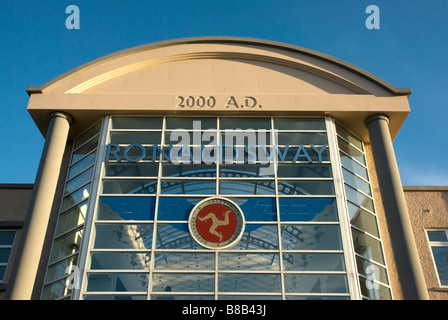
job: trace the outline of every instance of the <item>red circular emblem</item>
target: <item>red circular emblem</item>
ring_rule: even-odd
[[[241,237],[244,231],[244,218],[241,210],[235,203],[227,199],[221,198],[209,198],[198,203],[193,209],[190,215],[189,222],[190,231],[194,239],[201,245],[207,248],[228,248],[234,245]]]

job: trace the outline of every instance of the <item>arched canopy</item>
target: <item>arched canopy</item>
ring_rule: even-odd
[[[85,64],[62,75],[39,87],[31,87],[27,89],[30,96],[28,110],[42,133],[46,131],[49,113],[56,111],[69,113],[74,119],[71,136],[75,136],[90,126],[102,116],[113,114],[179,114],[278,115],[325,115],[333,117],[367,141],[368,135],[363,122],[370,114],[383,113],[390,118],[391,136],[395,136],[409,112],[408,98],[410,89],[399,89],[363,70],[335,58],[303,48],[276,42],[256,39],[228,37],[200,37],[158,42],[117,52]]]

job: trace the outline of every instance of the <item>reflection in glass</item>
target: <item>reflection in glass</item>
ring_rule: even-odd
[[[278,132],[278,145],[311,145],[309,144],[318,145],[324,145],[328,143],[326,133],[304,132]]]
[[[291,271],[345,271],[345,264],[344,257],[342,253],[308,253],[283,253],[283,262],[284,270]]]
[[[152,245],[153,231],[153,224],[101,224],[97,223],[95,230],[94,247],[96,249],[151,249]]]
[[[208,253],[174,252],[157,252],[155,255],[155,264],[154,266],[155,270],[191,270],[189,271],[198,270],[215,270],[215,253]]]
[[[162,129],[162,124],[163,118],[159,117],[160,118],[152,117],[112,117],[112,129]]]
[[[189,180],[185,179],[186,180],[161,180],[161,194],[187,194],[191,195],[196,194],[216,194],[216,180],[192,180],[194,179]]]
[[[432,246],[432,251],[435,262],[437,269],[441,285],[446,286],[444,285],[448,285],[448,247],[440,247]]]
[[[65,257],[78,251],[80,246],[83,230],[79,228],[64,235],[54,240],[52,251],[50,258],[50,261],[53,262],[57,260]]]
[[[165,224],[159,223],[157,226],[156,249],[203,249],[191,236],[188,227],[188,223],[177,223]]]
[[[310,178],[328,178],[332,177],[331,164],[285,164],[279,163],[277,169],[277,173],[278,177]]]
[[[152,286],[153,292],[171,292],[169,291],[178,292],[213,292],[215,287],[215,283],[214,274],[200,273],[153,273]]]
[[[123,144],[131,144],[135,143],[144,144],[160,144],[161,140],[161,131],[131,131],[127,132],[110,132],[110,143]]]
[[[347,185],[346,186],[345,188],[347,199],[357,205],[367,209],[373,212],[374,212],[374,208],[373,201],[369,196],[364,195],[351,187]]]
[[[109,272],[107,273],[89,273],[87,276],[87,291],[90,292],[128,292],[145,292],[148,290],[149,276],[147,273],[125,273]]]
[[[200,118],[198,117],[166,117],[166,129],[196,129],[200,130],[215,129],[217,128],[217,122],[215,117],[209,117],[211,118],[205,117]],[[196,122],[196,126],[194,126],[194,122]]]
[[[227,129],[240,129],[244,130],[251,129],[271,129],[271,118],[260,118],[259,117],[255,118],[254,117],[248,118],[241,117],[237,118],[231,117],[220,117],[220,130]]]
[[[118,164],[110,163],[105,163],[105,176],[112,177],[143,177],[158,176],[159,163],[122,163]]]
[[[333,181],[331,180],[279,180],[278,185],[278,194],[281,195],[334,195],[334,188]]]
[[[219,270],[247,270],[270,271],[279,271],[280,269],[279,256],[278,252],[274,252],[270,253],[266,252],[256,253],[237,252],[239,253],[227,253],[223,252],[219,253],[218,262],[218,266]]]
[[[157,192],[157,180],[147,179],[125,179],[109,180],[103,179],[102,192],[104,194],[153,194]]]
[[[90,270],[149,270],[151,254],[147,252],[93,252],[91,255]]]
[[[281,280],[279,274],[262,274],[240,273],[242,274],[234,273],[223,273],[218,275],[218,288],[220,292],[265,292],[267,287],[271,293],[277,293],[281,292]]]
[[[76,177],[66,183],[65,195],[75,190],[86,183],[90,180],[91,180],[93,175],[94,168],[93,166],[88,169]]]
[[[66,268],[70,266],[76,266],[78,263],[78,255],[73,255],[75,256],[71,256],[66,259],[59,261],[48,268],[46,273],[45,282],[48,282],[52,280],[66,276],[67,276]]]
[[[148,196],[136,197],[116,196],[118,197],[100,197],[98,207],[98,220],[153,220],[155,212],[155,197]]]
[[[88,206],[88,202],[86,201],[82,203],[61,214],[59,217],[55,234],[57,236],[63,233],[84,223],[87,210]]]
[[[162,166],[162,176],[167,177],[200,177],[209,178],[216,177],[216,164],[175,164],[164,162]]]
[[[75,204],[88,198],[90,194],[90,183],[78,190],[69,195],[64,197],[62,202],[61,211],[63,211]]]
[[[336,198],[306,198],[286,197],[284,198],[279,198],[280,218],[281,221],[338,221]]]
[[[349,144],[345,141],[339,138],[338,139],[338,144],[340,149],[353,158],[359,162],[364,165],[366,165],[364,154],[360,151]]]
[[[350,221],[351,225],[356,227],[369,233],[379,238],[379,232],[377,224],[376,216],[372,214],[349,202],[347,202],[349,214]]]
[[[340,231],[338,225],[305,225],[291,224],[289,225],[285,224],[281,226],[282,234],[282,245],[284,250],[342,250],[342,245]]]
[[[88,154],[98,146],[99,136],[98,134],[96,137],[95,137],[84,145],[78,148],[77,150],[73,151],[72,156],[71,164],[73,164],[79,160],[86,155],[89,154],[88,158],[89,157],[95,157],[95,153]]]
[[[274,128],[278,130],[326,130],[325,122],[323,118],[303,118],[299,119],[295,118],[274,118]]]
[[[355,252],[367,259],[371,259],[382,264],[385,264],[382,252],[381,243],[377,240],[352,228],[353,241],[355,248]]]
[[[386,269],[373,263],[362,258],[358,256],[356,256],[356,261],[358,272],[359,274],[363,275],[371,281],[372,280],[378,281],[387,284],[389,284]]]
[[[243,212],[246,221],[277,221],[276,201],[274,197],[263,197],[243,198],[237,197],[239,198],[232,198],[230,199],[239,206]]]
[[[159,221],[164,220],[180,220],[187,221],[192,209],[200,201],[204,198],[175,197],[159,197],[158,212],[157,218]]]
[[[288,293],[347,293],[349,292],[347,280],[346,275],[342,274],[341,275],[337,274],[285,274],[285,291]]]
[[[350,143],[357,147],[359,149],[363,151],[363,144],[361,140],[352,134],[347,130],[343,127],[337,123],[336,124],[337,133]]]
[[[343,177],[345,182],[356,189],[357,189],[369,195],[371,195],[371,191],[369,183],[362,180],[350,172],[343,168]]]
[[[274,250],[278,249],[278,229],[277,225],[248,224],[246,224],[242,239],[231,249],[240,250]]]
[[[102,121],[100,121],[88,129],[82,134],[78,137],[77,137],[74,145],[74,149],[76,149],[90,139],[95,135],[99,133],[100,129],[101,129]]]
[[[220,187],[220,194],[257,195],[275,195],[275,184],[273,180],[221,180]]]

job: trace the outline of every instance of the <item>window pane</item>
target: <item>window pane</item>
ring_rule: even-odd
[[[346,140],[358,148],[358,149],[363,150],[363,145],[361,140],[352,134],[347,130],[341,126],[337,123],[336,124],[337,133],[341,136]]]
[[[364,195],[347,185],[346,185],[345,189],[346,191],[346,195],[348,200],[359,206],[361,206],[373,212],[374,212],[373,200],[369,197]]]
[[[379,233],[376,216],[364,210],[357,206],[356,206],[349,202],[347,202],[350,220],[351,225],[356,227],[369,233],[379,238]]]
[[[102,121],[100,121],[86,131],[77,138],[76,139],[74,146],[74,149],[78,148],[81,145],[90,139],[100,131],[102,125]]]
[[[309,159],[310,157],[311,161],[330,161],[329,150],[327,146],[323,151],[319,151],[321,154],[321,159],[319,159],[319,155],[313,148],[304,146],[304,150],[293,146],[287,147],[278,147],[278,157],[279,161],[286,161],[301,162],[310,163]],[[319,150],[323,149],[320,147],[315,147]]]
[[[279,195],[334,195],[334,190],[333,181],[329,180],[322,180],[306,181],[306,180],[288,181],[282,180],[278,182],[278,191]]]
[[[340,149],[353,158],[359,162],[364,165],[366,165],[363,153],[349,144],[345,141],[339,138],[338,139],[338,144]]]
[[[176,164],[168,163],[164,162],[162,166],[162,175],[165,177],[200,177],[209,178],[216,177],[216,164]]]
[[[5,264],[3,263],[8,263],[10,255],[11,249],[12,248],[0,248],[0,263]]]
[[[50,261],[53,262],[60,259],[72,254],[78,251],[80,246],[82,237],[83,231],[82,229],[77,229],[54,240]]]
[[[244,130],[249,129],[271,129],[271,118],[236,118],[230,117],[228,118],[224,117],[220,117],[220,130],[227,129],[240,129]]]
[[[220,176],[223,177],[235,178],[252,177],[271,177],[275,174],[268,169],[270,165],[252,164],[221,164],[219,168],[220,168]]]
[[[219,274],[218,279],[218,288],[220,292],[274,292],[276,293],[281,292],[281,280],[279,274],[251,274],[249,273],[235,274]]]
[[[84,295],[83,299],[86,300],[147,300],[147,296],[146,294],[134,295],[127,295],[121,294],[117,295],[109,294],[103,294],[99,295],[95,294],[87,294],[89,295]]]
[[[287,224],[281,226],[282,234],[283,250],[342,250],[342,245],[339,225],[286,225]]]
[[[156,248],[161,249],[203,249],[191,236],[188,227],[188,223],[178,223],[164,224],[158,223],[157,227]]]
[[[144,131],[142,132],[110,132],[110,142],[118,144],[161,144],[161,131],[150,131],[146,132]]]
[[[368,277],[368,281],[372,281],[375,280],[389,285],[389,281],[388,281],[386,269],[370,262],[359,257],[356,257],[356,261],[358,272],[359,274],[364,275],[367,279]]]
[[[283,262],[284,270],[289,271],[345,271],[345,263],[343,254],[339,253],[283,253]]]
[[[131,197],[120,196],[116,197],[100,197],[98,208],[98,220],[153,220],[155,212],[155,197]]]
[[[371,283],[369,284],[364,278],[360,277],[359,276],[361,291],[362,295],[363,295],[370,298],[374,300],[390,300],[392,299],[391,292],[389,288],[376,283]]]
[[[221,180],[220,187],[220,194],[231,194],[254,195],[275,195],[275,184],[273,180],[248,180],[244,181],[238,180]]]
[[[153,292],[166,292],[170,291],[177,292],[213,292],[215,287],[215,282],[213,274],[192,273],[172,273],[174,274],[166,273],[153,273],[153,280],[152,282],[153,286],[152,288]]]
[[[152,245],[153,231],[153,224],[97,224],[95,230],[96,232],[94,242],[94,249],[151,249]]]
[[[231,249],[238,250],[278,250],[278,229],[277,225],[246,224],[246,225],[242,239]]]
[[[346,275],[337,275],[315,274],[285,274],[285,291],[288,293],[349,293],[348,285]]]
[[[159,163],[122,163],[118,164],[108,163],[105,166],[105,175],[112,177],[137,177],[156,176],[158,175]]]
[[[93,175],[94,167],[92,166],[91,168],[83,172],[83,173],[71,180],[66,183],[66,187],[65,194],[66,194],[70,193],[86,183],[90,180],[91,180]]]
[[[182,220],[187,221],[191,211],[196,204],[204,198],[177,197],[159,197],[158,212],[157,216],[158,220]]]
[[[278,177],[287,177],[308,178],[328,178],[332,177],[331,164],[285,164],[279,163],[277,169],[277,173]]]
[[[441,285],[448,285],[448,247],[432,247],[432,250],[437,269]]]
[[[286,198],[279,198],[280,217],[281,221],[338,221],[337,208],[335,198],[301,198],[290,197]]]
[[[308,145],[312,144],[317,145],[323,145],[327,144],[327,137],[326,133],[322,133],[300,132],[295,133],[293,132],[278,132],[278,145]]]
[[[55,234],[59,235],[63,233],[84,223],[86,214],[87,212],[88,202],[86,201],[74,207],[60,215],[58,220],[57,227]]]
[[[427,231],[428,237],[430,242],[431,241],[441,241],[443,242],[448,241],[447,236],[447,234],[445,230],[441,230],[439,231]]]
[[[369,180],[367,172],[367,169],[356,162],[341,152],[340,151],[340,156],[343,167],[344,167],[357,174],[363,178],[367,180]]]
[[[78,162],[70,168],[70,172],[68,178],[69,179],[73,178],[75,176],[88,167],[94,164],[95,160],[96,153],[96,149],[91,155],[91,156],[85,158]]]
[[[112,129],[162,129],[162,124],[163,118],[140,117],[113,117],[112,122]]]
[[[161,252],[155,254],[155,264],[154,266],[155,270],[188,270],[192,271],[197,270],[215,270],[215,253],[202,253],[180,252]]]
[[[15,231],[0,231],[0,245],[6,245],[4,246],[12,245],[15,237]]]
[[[355,252],[367,259],[371,259],[382,264],[385,264],[382,252],[381,243],[377,240],[356,230],[352,228],[353,241],[355,248]]]
[[[63,279],[61,280],[44,287],[42,294],[42,299],[45,300],[51,300],[59,298],[63,296],[71,294],[72,290],[68,288],[67,284],[66,283],[67,279]]]
[[[245,219],[247,221],[276,221],[277,219],[276,202],[274,197],[263,197],[243,198],[237,197],[239,198],[231,198],[231,200],[237,204],[241,209],[244,213]]]
[[[151,253],[141,252],[94,252],[91,256],[91,261],[90,270],[105,270],[109,269],[116,270],[149,270],[150,264]]]
[[[157,192],[157,180],[145,179],[138,179],[134,180],[130,179],[108,180],[104,179],[103,181],[102,192],[105,194],[153,194]]]
[[[88,154],[98,146],[99,136],[98,134],[96,137],[91,140],[81,147],[75,150],[72,155],[72,159],[71,164],[75,163],[76,162],[86,155],[89,154],[88,158],[89,157],[96,157],[95,153]]]
[[[326,127],[324,119],[312,118],[308,119],[284,118],[274,118],[274,128],[278,130],[326,130]]]
[[[350,172],[343,168],[343,175],[344,181],[350,185],[351,186],[369,195],[371,195],[371,191],[369,183],[366,182],[357,177]]]
[[[280,269],[279,256],[278,252],[268,253],[246,253],[242,252],[240,253],[220,253],[218,260],[218,265],[219,270],[243,270],[274,271],[279,271]],[[269,291],[267,287],[264,291]]]
[[[200,129],[198,130],[217,129],[217,122],[216,118],[198,118],[194,117],[176,118],[166,117],[166,129]],[[193,127],[193,122],[196,122],[196,127]]]
[[[63,198],[63,202],[62,204],[61,211],[63,211],[75,204],[88,198],[90,194],[90,183],[78,190],[67,196]]]
[[[195,194],[216,194],[216,184],[215,180],[161,180],[161,194],[188,194],[190,195]]]
[[[96,274],[95,273],[91,273],[87,275],[87,291],[92,292],[98,291],[123,292],[129,291],[136,292],[147,292],[149,280],[149,275],[145,273],[110,273],[104,274],[100,273]]]
[[[78,262],[78,255],[75,255],[68,258],[50,266],[49,267],[46,274],[45,283],[47,283],[55,279],[63,277],[65,275],[69,275],[66,271],[67,267],[72,266],[71,270],[74,270],[73,266],[76,266]]]

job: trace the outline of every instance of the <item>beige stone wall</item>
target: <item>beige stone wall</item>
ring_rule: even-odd
[[[390,234],[384,209],[382,205],[382,199],[379,186],[377,173],[370,144],[365,144],[365,151],[371,183],[376,212],[377,213],[378,221],[386,263],[388,270],[390,283],[392,290],[393,300],[402,300],[403,296],[400,284],[399,285],[398,273],[394,255],[392,249]]]
[[[437,276],[435,267],[429,245],[427,239],[425,230],[432,228],[448,229],[448,187],[404,187],[405,196],[416,242],[429,294],[430,299],[435,300],[448,300],[448,290],[443,291],[440,287]]]

